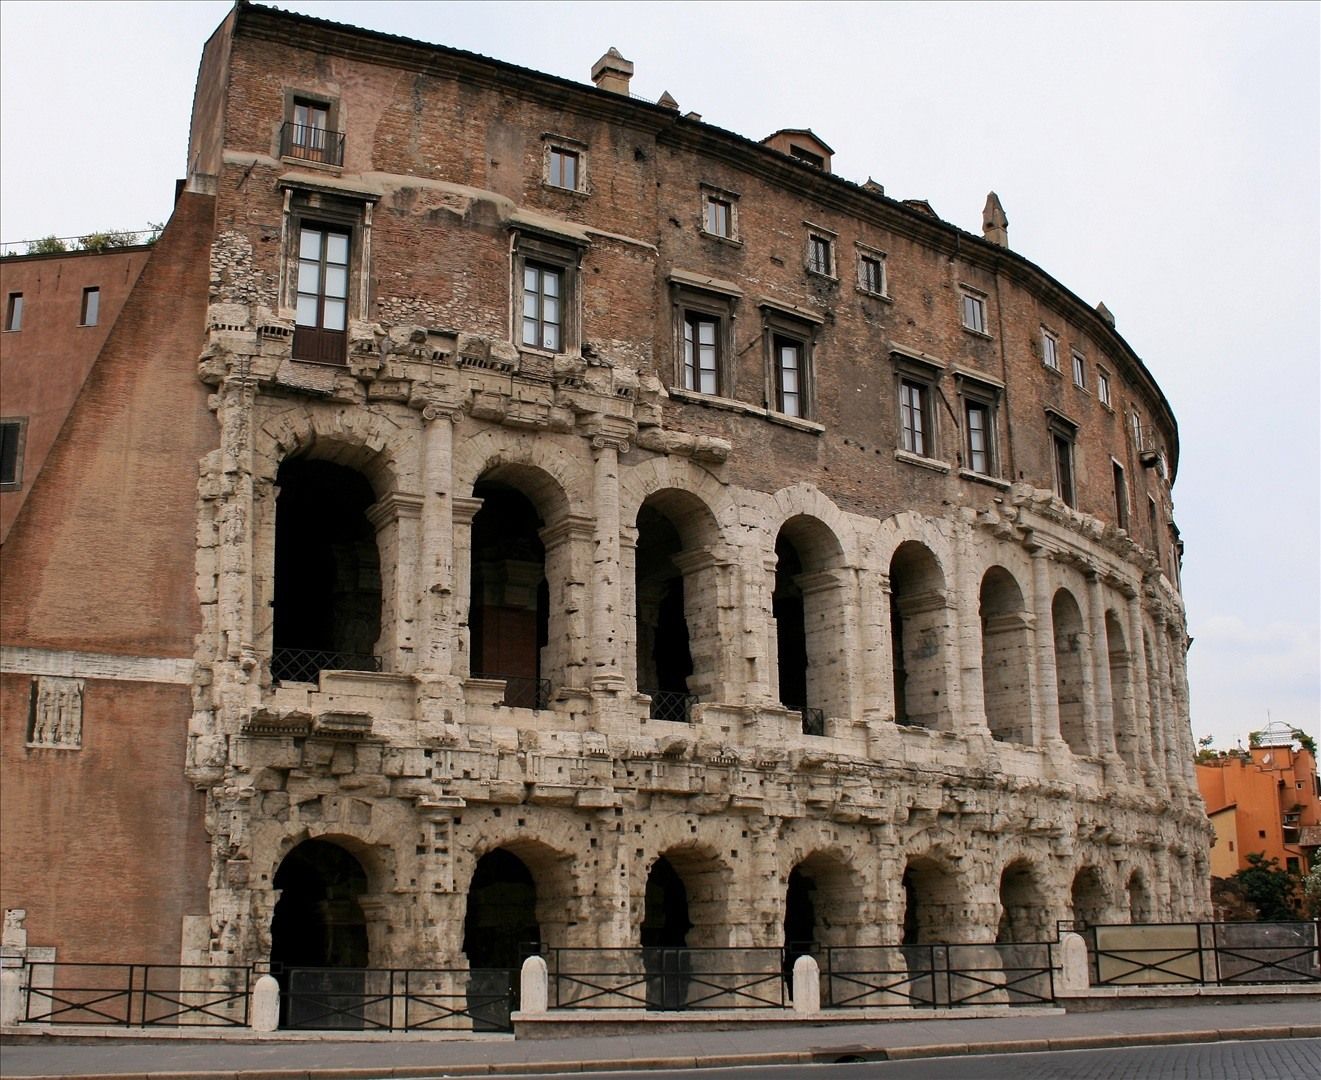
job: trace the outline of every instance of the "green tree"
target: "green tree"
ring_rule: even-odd
[[[1310,918],[1321,918],[1321,860],[1317,860],[1312,866],[1302,882],[1303,888],[1304,911]]]
[[[1267,858],[1262,852],[1247,855],[1248,867],[1240,870],[1229,879],[1238,883],[1244,896],[1257,910],[1262,921],[1291,921],[1301,917],[1299,876],[1280,867],[1277,858]]]
[[[69,249],[65,241],[51,235],[39,240],[28,242],[26,254],[50,254],[67,252]]]

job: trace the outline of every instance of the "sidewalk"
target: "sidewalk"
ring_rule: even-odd
[[[515,1041],[507,1035],[462,1039],[406,1036],[346,1036],[330,1032],[299,1040],[270,1037],[258,1041],[221,1038],[198,1041],[129,1036],[71,1039],[72,1031],[64,1030],[49,1038],[7,1038],[0,1056],[0,1075],[8,1079],[45,1077],[135,1080],[146,1077],[186,1080],[358,1080],[381,1077],[497,1076],[541,1071],[586,1072],[626,1068],[796,1064],[856,1056],[873,1060],[958,1054],[1012,1052],[1260,1038],[1321,1037],[1321,1009],[1312,1001],[1184,1006],[1112,1012],[881,1022],[820,1026],[807,1023],[751,1030],[656,1033]]]

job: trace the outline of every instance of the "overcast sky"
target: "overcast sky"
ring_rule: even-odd
[[[782,127],[811,127],[835,149],[834,171],[858,183],[872,176],[895,198],[927,198],[941,218],[977,233],[986,192],[995,189],[1008,212],[1011,245],[1090,303],[1103,300],[1164,390],[1180,422],[1182,453],[1174,497],[1184,541],[1193,729],[1227,748],[1271,717],[1318,734],[1321,711],[1321,485],[1318,237],[1321,21],[1317,4],[1158,4],[390,3],[284,3],[292,10],[460,48],[587,83],[592,63],[612,44],[636,64],[633,92],[654,99],[669,90],[684,111],[756,140]],[[192,91],[202,44],[229,9],[228,3],[30,3],[0,2],[0,241],[141,227],[169,216],[175,178],[184,174]]]

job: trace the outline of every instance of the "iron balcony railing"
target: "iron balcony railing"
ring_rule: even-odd
[[[284,122],[281,133],[281,156],[301,159],[334,166],[342,166],[344,151],[344,133],[330,130],[321,127]]]
[[[785,708],[800,714],[803,734],[823,736],[825,732],[825,721],[823,709],[809,707],[805,705],[785,703]]]
[[[506,707],[542,710],[549,708],[551,689],[550,680],[526,676],[482,672],[473,674],[473,678],[494,681],[501,681],[505,683],[504,697],[500,703]]]
[[[649,713],[650,719],[687,723],[691,722],[691,706],[699,701],[697,695],[685,692],[645,689],[640,691],[651,698]]]
[[[316,682],[320,673],[326,670],[380,672],[383,668],[382,658],[376,655],[341,652],[327,650],[277,647],[272,651],[271,668],[272,678],[278,682]]]
[[[27,961],[23,977],[27,990],[23,1019],[29,1023],[138,1027],[247,1026],[249,998],[253,976],[251,967],[241,966],[172,965]]]

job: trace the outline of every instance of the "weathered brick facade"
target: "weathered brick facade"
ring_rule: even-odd
[[[279,931],[281,896],[310,885],[291,868],[313,851],[342,924],[366,928],[352,961],[380,966],[477,966],[477,929],[515,927],[482,908],[478,885],[501,850],[503,886],[535,889],[529,935],[551,945],[636,945],[664,921],[649,899],[661,859],[683,883],[686,945],[781,945],[789,930],[832,944],[1044,939],[1061,919],[1201,917],[1208,912],[1205,818],[1192,776],[1177,545],[1169,520],[1178,431],[1159,388],[1108,318],[1006,247],[996,200],[981,238],[794,157],[830,152],[812,133],[781,133],[774,150],[652,104],[457,52],[241,4],[207,45],[195,107],[187,197],[214,205],[205,342],[198,368],[218,437],[197,456],[169,452],[200,473],[194,530],[161,543],[196,560],[196,604],[170,618],[197,631],[191,720],[159,711],[152,722],[187,728],[187,779],[205,794],[211,857],[206,917],[183,936],[184,959],[217,964],[296,956]],[[330,882],[330,843],[356,860],[354,885]],[[815,898],[803,925],[785,891],[805,879]]]

